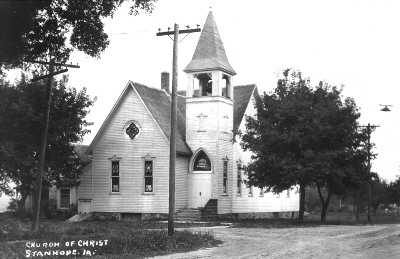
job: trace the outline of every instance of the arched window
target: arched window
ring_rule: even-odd
[[[193,167],[193,171],[211,171],[211,162],[209,158],[206,153],[202,150],[197,154],[197,155],[194,161]]]

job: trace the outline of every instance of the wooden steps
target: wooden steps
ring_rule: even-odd
[[[201,219],[201,211],[198,209],[183,209],[175,213],[175,220],[180,221],[200,221]]]

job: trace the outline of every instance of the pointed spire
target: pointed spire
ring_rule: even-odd
[[[230,65],[226,55],[224,47],[222,42],[211,10],[210,10],[198,42],[198,43],[191,61],[184,70],[186,72],[197,72],[209,70],[220,70],[231,75],[236,75],[236,73]]]

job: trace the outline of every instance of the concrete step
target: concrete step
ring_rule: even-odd
[[[84,221],[91,220],[92,214],[77,214],[75,215],[67,220],[67,221],[72,222],[80,222]]]
[[[175,213],[175,217],[177,220],[186,221],[196,221],[201,220],[201,211],[198,209],[185,209]]]

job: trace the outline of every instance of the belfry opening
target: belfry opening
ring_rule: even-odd
[[[222,87],[219,87],[213,79],[212,73],[201,73],[197,74],[193,74],[193,97],[212,96],[222,96],[231,99],[232,95],[231,80],[231,76],[226,74],[222,73],[221,84]]]

